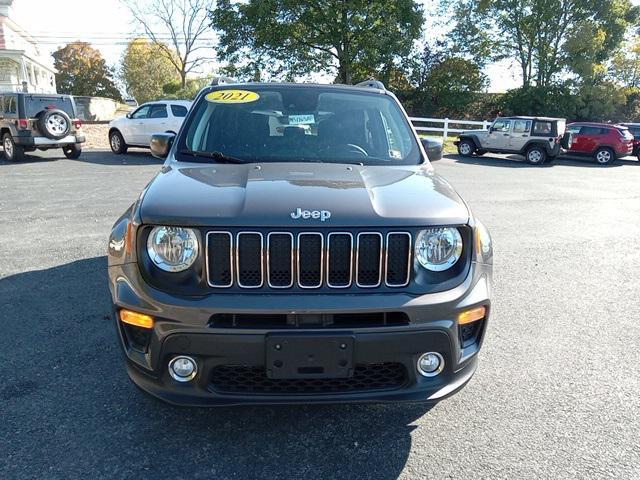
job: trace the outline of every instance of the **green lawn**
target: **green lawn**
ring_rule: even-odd
[[[454,136],[448,136],[444,143],[444,154],[453,154],[457,153],[457,147],[452,143],[459,137],[456,135]],[[441,135],[437,136],[433,135],[420,135],[420,137],[425,138],[431,138],[435,139],[442,140],[443,137]]]

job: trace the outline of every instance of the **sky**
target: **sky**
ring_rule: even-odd
[[[100,50],[109,66],[117,66],[128,39],[135,37],[140,31],[130,13],[119,0],[13,0],[13,19],[40,42],[44,55],[49,54],[68,42],[77,40],[88,41]],[[500,92],[519,86],[517,65],[509,60],[489,65],[485,71],[490,81],[489,92]],[[442,34],[442,30],[431,23],[428,15],[425,30],[436,35]],[[430,11],[439,0],[418,0],[425,5],[425,10]],[[216,66],[212,63],[200,73],[211,73]],[[206,50],[205,53],[213,58],[214,50]],[[631,0],[635,4],[640,4],[640,0]]]

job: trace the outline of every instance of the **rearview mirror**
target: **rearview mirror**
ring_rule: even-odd
[[[443,155],[443,142],[442,140],[426,138],[422,138],[421,142],[425,150],[430,161],[434,161],[442,159]]]
[[[171,133],[159,133],[151,135],[150,145],[150,149],[153,156],[157,158],[164,159],[168,156],[175,138],[175,134]]]

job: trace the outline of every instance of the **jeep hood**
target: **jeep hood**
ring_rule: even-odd
[[[467,207],[448,182],[428,169],[420,166],[403,167],[367,166],[320,163],[213,164],[172,163],[161,171],[148,186],[143,195],[139,213],[143,223],[188,226],[297,227],[368,227],[464,224],[468,222],[469,214]],[[325,211],[323,222],[319,215],[293,218],[298,209],[311,211]]]

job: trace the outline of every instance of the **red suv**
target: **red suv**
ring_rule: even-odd
[[[634,138],[627,127],[621,125],[596,123],[579,122],[567,125],[567,131],[572,134],[571,144],[567,154],[578,156],[589,156],[594,158],[598,164],[605,165],[609,165],[615,162],[617,158],[623,157],[631,154],[633,150],[633,144]]]

